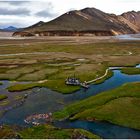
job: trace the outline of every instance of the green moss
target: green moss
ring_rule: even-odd
[[[0,85],[3,85],[2,81],[1,83],[0,81]]]
[[[36,71],[32,73],[28,73],[21,76],[16,80],[20,81],[36,81],[43,80],[51,75],[56,74],[58,70],[58,69],[51,68],[47,68],[45,69],[41,69],[43,70]]]
[[[122,73],[130,75],[140,74],[140,68],[134,68],[129,67],[125,68],[122,68],[121,71]]]
[[[28,84],[19,84],[13,85],[7,88],[9,90],[7,91],[13,92],[17,91],[21,91],[29,89],[36,87],[37,87],[37,83],[30,83]]]
[[[8,98],[9,97],[3,94],[0,94],[0,101],[1,101]]]
[[[75,91],[80,89],[80,87],[78,86],[71,86],[65,85],[65,79],[74,75],[79,78],[81,82],[86,81],[88,81],[96,78],[96,76],[97,72],[99,76],[103,74],[105,69],[107,68],[107,66],[88,63],[90,64],[83,64],[79,66],[71,66],[73,67],[67,66],[54,67],[50,66],[49,68],[47,65],[45,70],[44,68],[38,71],[38,70],[32,73],[21,74],[16,73],[16,77],[14,74],[10,75],[6,75],[9,76],[6,78],[13,77],[12,79],[16,79],[15,78],[19,81],[38,81],[46,79],[48,79],[48,81],[44,83],[35,82],[27,84],[20,84],[8,87],[8,90],[11,91],[21,91],[29,89],[36,87],[47,87],[53,90],[63,93],[71,93]],[[30,70],[29,67],[28,70]],[[4,75],[6,76],[5,73]],[[24,68],[25,70],[25,67]]]
[[[0,74],[0,79],[3,80],[15,80],[21,75],[18,73],[12,73],[14,74],[8,73],[2,73],[4,74]]]
[[[30,89],[37,87],[47,87],[59,92],[64,93],[70,93],[79,89],[81,87],[77,86],[69,86],[65,85],[65,84],[64,80],[49,80],[49,81],[41,83],[37,82],[25,84],[19,84],[13,85],[7,88],[9,90],[7,91],[13,92],[18,91],[22,91]]]
[[[102,106],[97,107],[90,109],[88,109],[82,112],[75,115],[72,119],[84,119],[91,120],[95,119],[100,120],[106,120],[110,122],[118,125],[122,125],[128,127],[138,129],[140,129],[140,126],[138,122],[139,122],[140,116],[139,117],[140,113],[139,108],[140,98],[130,97],[120,97],[122,98],[115,99],[109,102]]]
[[[39,126],[28,128],[20,132],[20,134],[21,138],[28,139],[63,139],[80,138],[80,137],[93,139],[94,138],[101,138],[87,131],[79,129],[62,129],[58,128],[48,125],[41,125],[43,126]]]
[[[58,80],[50,80],[47,82],[46,83],[46,87],[47,87],[56,91],[64,94],[71,93],[80,89],[80,87],[78,86],[72,86],[66,85],[64,80],[62,79]]]
[[[0,73],[0,79],[5,80],[18,80],[19,78],[24,76],[24,75],[33,73],[40,70],[44,68],[44,65],[40,64],[42,65],[38,64],[33,64],[31,65],[20,66],[13,68],[9,68],[6,72]],[[34,75],[33,75],[32,79],[34,77],[39,77]],[[41,73],[38,73],[39,76]],[[29,77],[25,78],[28,80],[27,78]],[[23,81],[25,80],[24,78]],[[31,80],[30,78],[29,80]]]
[[[90,97],[86,99],[65,107],[62,111],[54,113],[53,116],[56,119],[68,118],[69,117],[72,115],[74,115],[71,119],[83,119],[90,120],[95,119],[100,120],[104,120],[117,124],[134,128],[139,129],[140,129],[140,123],[139,125],[140,116],[140,112],[139,108],[140,102],[140,83],[138,82],[136,83],[132,83],[126,84],[116,89],[101,93],[95,96]]]

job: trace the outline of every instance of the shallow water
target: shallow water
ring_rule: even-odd
[[[140,75],[129,75],[123,74],[118,70],[113,70],[114,74],[114,76],[107,80],[103,83],[98,85],[91,85],[89,89],[86,89],[86,90],[82,88],[78,91],[72,94],[65,95],[51,90],[46,88],[40,88],[42,89],[36,88],[26,91],[28,94],[29,92],[31,93],[23,105],[8,112],[4,115],[0,121],[0,123],[3,123],[24,125],[24,119],[29,115],[41,113],[47,113],[56,111],[61,109],[66,105],[74,102],[79,100],[87,98],[87,97],[95,95],[101,92],[116,88],[125,83],[137,81],[140,81]],[[6,81],[6,85],[7,87],[7,83]],[[17,114],[19,115],[14,115]]]
[[[7,88],[6,90],[7,87],[16,83],[18,84],[19,82],[15,82],[11,82],[7,80],[3,80],[2,83],[4,84],[0,85],[0,94],[4,94],[8,96],[8,99],[5,100],[0,102],[0,103],[4,102],[8,102],[4,105],[0,105],[0,111],[8,110],[12,110],[10,109],[18,105],[18,107],[21,103],[22,97],[24,97],[27,92],[28,91],[18,92],[11,92],[13,93],[9,92],[8,92]],[[30,83],[28,82],[20,82],[21,83],[19,84],[24,83]],[[21,97],[19,99],[15,99],[18,97]]]
[[[140,34],[127,34],[125,35],[118,35],[114,37],[113,38],[121,40],[140,40]]]
[[[135,66],[137,67],[135,68],[140,68],[140,64],[139,64]]]
[[[136,139],[140,138],[140,131],[133,129],[125,127],[123,127],[116,125],[106,122],[97,122],[81,121],[78,120],[76,121],[71,122],[69,121],[56,122],[53,124],[57,127],[66,128],[81,128],[89,131],[93,133],[102,137],[102,138],[113,139],[117,139],[115,138],[120,139]]]
[[[46,88],[35,88],[31,90],[25,91],[32,93],[28,97],[25,103],[21,106],[12,110],[7,112],[0,120],[1,125],[2,124],[11,124],[26,125],[23,120],[28,116],[34,114],[45,113],[54,112],[60,110],[66,105],[74,102],[100,93],[101,92],[116,88],[120,86],[125,83],[132,82],[140,81],[140,75],[129,75],[123,74],[118,70],[113,70],[114,74],[114,76],[110,78],[103,83],[98,85],[91,85],[89,89],[86,90],[82,88],[78,91],[72,94],[65,95],[51,90]],[[77,121],[73,122],[65,122],[64,124],[68,129],[69,125],[73,128],[82,128],[88,130],[97,134],[104,138],[140,138],[140,131],[137,131],[133,129],[122,127],[112,124],[108,123],[81,121]],[[7,86],[7,81],[4,86],[2,87]],[[59,127],[63,127],[62,123]],[[59,122],[57,125],[59,126]]]

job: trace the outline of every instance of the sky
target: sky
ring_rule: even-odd
[[[135,10],[133,11],[140,11],[140,0],[28,0],[24,1],[19,0],[13,1],[15,0],[0,0],[0,28],[4,28],[10,26],[22,27],[26,27],[36,23],[40,21],[44,21],[46,22],[51,20],[69,11],[74,10],[79,10],[88,7],[93,7],[101,10],[107,13],[113,13],[118,15],[123,13],[123,12]]]

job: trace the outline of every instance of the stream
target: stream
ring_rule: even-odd
[[[92,84],[89,89],[86,89],[86,90],[82,88],[78,91],[73,93],[74,94],[69,94],[65,95],[51,90],[47,88],[36,88],[26,91],[23,92],[26,93],[31,93],[26,100],[23,105],[11,110],[4,114],[0,120],[0,124],[9,124],[13,125],[13,124],[26,126],[25,122],[24,124],[24,119],[28,116],[34,114],[54,112],[62,109],[67,105],[86,98],[100,93],[104,91],[110,90],[120,86],[125,83],[132,82],[140,81],[140,75],[129,75],[123,74],[119,69],[117,70],[113,70],[114,74],[111,78],[107,79],[104,83],[97,85]],[[65,121],[59,122],[55,122],[55,126],[63,128],[82,128],[100,136],[103,138],[140,138],[140,131],[133,129],[125,127],[120,126],[106,122],[98,122],[80,121],[78,120],[71,122],[67,120]],[[3,87],[7,87],[9,82],[5,81],[1,81],[4,83]],[[140,67],[140,64],[135,67]],[[109,68],[112,69],[114,68]]]

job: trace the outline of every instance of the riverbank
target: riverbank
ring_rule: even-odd
[[[140,95],[140,84],[139,82],[137,83],[132,83],[126,84],[116,89],[98,94],[98,95],[90,97],[84,100],[83,100],[64,108],[62,111],[54,113],[53,115],[55,119],[60,119],[69,118],[70,116],[70,120],[81,119],[93,121],[91,120],[103,120],[108,121],[112,123],[128,127],[138,129],[140,130],[139,119],[140,113],[139,109]]]
[[[53,126],[49,125],[42,125],[40,126],[35,126],[30,128],[26,128],[10,126],[1,126],[0,131],[0,138],[3,139],[35,139],[99,139],[100,137],[89,132],[85,130],[81,129],[65,129],[57,128]]]
[[[0,94],[0,101],[4,100],[8,98],[6,95],[2,94]]]
[[[94,79],[90,81],[85,82],[88,84],[92,83],[98,85],[96,84],[101,84],[102,83],[106,80],[112,77],[113,76],[113,72],[111,70],[107,69],[106,70],[106,71],[104,75],[95,79]]]
[[[37,114],[44,113],[55,112],[59,110],[62,110],[66,105],[74,103],[83,99],[85,99],[89,97],[94,96],[104,91],[110,90],[116,88],[114,87],[118,87],[127,82],[133,82],[140,81],[140,76],[138,75],[126,75],[121,73],[120,70],[116,70],[116,66],[114,71],[113,69],[114,76],[109,79],[104,82],[104,83],[96,85],[91,85],[89,89],[83,90],[85,89],[80,89],[79,91],[75,92],[72,94],[61,94],[53,91],[46,88],[35,88],[25,92],[30,94],[22,106],[18,107],[15,108],[10,111],[10,110],[5,114],[3,116],[0,121],[1,124],[15,124],[25,126],[24,120],[25,120],[27,116]],[[98,122],[94,128],[94,124],[92,128],[92,122],[90,127],[90,123],[85,122],[85,125],[84,125],[84,122],[79,124],[78,122],[73,123],[77,126],[71,128],[79,128],[87,129],[83,126],[85,126],[87,124],[89,128],[91,127],[93,131],[93,133],[97,131],[97,136],[99,133],[99,136],[104,137],[104,135],[99,131],[104,131],[106,130],[101,128],[100,122],[99,124]],[[137,133],[135,132],[134,134],[133,129],[128,128],[128,130],[124,128],[124,131],[121,131],[121,135],[119,135],[120,137],[117,136],[118,134],[115,129],[110,132],[106,132],[109,134],[107,136],[105,133],[105,138],[114,138],[113,136],[115,135],[115,138],[126,138],[130,137],[127,134],[123,137],[123,133],[127,132],[130,129],[130,133],[132,134],[132,138],[137,138]],[[4,86],[3,84],[4,87],[8,86],[7,82],[3,80]],[[12,95],[16,93],[14,91],[13,93],[9,93],[9,95]],[[18,95],[23,93],[21,92],[17,92]],[[113,127],[117,126],[115,124],[113,125],[112,123],[112,127]],[[106,127],[110,126],[108,122]],[[19,114],[16,117],[15,114]]]

